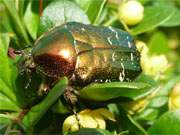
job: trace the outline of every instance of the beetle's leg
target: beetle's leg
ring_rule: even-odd
[[[24,70],[19,72],[25,72],[26,76],[27,76],[28,80],[26,84],[25,89],[26,89],[30,86],[32,75],[32,73],[35,69],[35,65],[32,59],[33,58],[29,56],[26,58],[25,59],[23,63],[25,64],[21,66],[24,68],[21,70]]]
[[[72,105],[76,105],[76,104],[78,100],[77,96],[74,91],[74,90],[75,89],[70,86],[68,86],[65,91],[64,93],[64,97],[69,104]]]
[[[69,104],[79,124],[79,118],[77,114],[76,104],[78,101],[77,95],[79,95],[79,93],[77,93],[77,92],[73,87],[69,86],[68,86],[65,91],[64,93],[64,97],[65,99]]]
[[[41,74],[41,77],[42,81],[40,85],[39,84],[38,95],[41,96],[45,94],[47,94],[51,87],[50,82],[51,84],[51,80],[47,77]]]

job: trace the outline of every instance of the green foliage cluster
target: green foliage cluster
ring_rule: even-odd
[[[86,108],[86,100],[93,101],[87,106],[90,108],[106,107],[115,115],[117,122],[107,122],[107,130],[97,129],[82,129],[76,132],[68,132],[67,135],[82,134],[113,135],[138,135],[142,134],[147,135],[176,135],[180,134],[180,110],[169,110],[168,106],[169,94],[175,85],[180,82],[180,63],[179,59],[180,43],[180,4],[178,0],[138,0],[144,5],[144,18],[139,24],[129,27],[122,23],[118,16],[118,7],[124,0],[51,0],[47,1],[35,0],[0,0],[0,134],[18,134],[22,133],[29,134],[61,134],[63,120],[71,113],[68,108],[68,105],[63,102],[60,98],[68,84],[67,78],[62,78],[50,91],[47,95],[37,101],[38,95],[37,90],[42,81],[37,74],[32,76],[32,81],[29,88],[25,89],[27,78],[19,74],[18,70],[17,61],[21,58],[17,55],[14,59],[7,54],[11,54],[9,48],[21,49],[28,45],[32,46],[36,39],[45,32],[54,27],[69,21],[76,21],[87,24],[111,26],[126,30],[137,40],[141,40],[147,44],[149,50],[148,57],[162,55],[167,58],[169,66],[167,70],[161,74],[152,75],[145,75],[144,70],[141,75],[132,82],[116,82],[100,84],[93,84],[83,88],[80,92],[80,96],[85,102],[79,105],[82,108]],[[137,104],[141,100],[146,101],[140,109],[133,110],[131,104]],[[152,64],[147,61],[146,65]]]

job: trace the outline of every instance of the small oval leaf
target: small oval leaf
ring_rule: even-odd
[[[171,27],[180,26],[180,9],[175,8],[175,11],[173,15],[171,16],[173,17],[171,17],[166,21],[162,24],[160,25],[166,27]]]
[[[41,17],[40,22],[39,35],[43,34],[45,32],[54,27],[65,23],[71,21],[79,22],[87,24],[89,23],[89,20],[87,16],[83,10],[76,4],[70,1],[66,0],[58,0],[51,2],[44,10]]]
[[[112,82],[112,83],[94,84],[88,86],[80,90],[80,97],[84,99],[98,101],[105,101],[121,97],[129,98],[134,100],[142,97],[145,96],[151,92],[150,85],[146,83],[134,82]]]

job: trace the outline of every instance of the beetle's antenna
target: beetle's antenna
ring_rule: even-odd
[[[31,45],[27,45],[22,48],[18,50],[13,50],[14,53],[18,55],[26,55],[25,51],[27,48],[31,48],[33,46]]]

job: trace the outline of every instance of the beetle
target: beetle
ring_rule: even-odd
[[[110,27],[98,26],[89,25],[76,22],[69,22],[65,24],[54,28],[40,37],[36,42],[32,50],[32,56],[37,70],[49,77],[58,79],[64,76],[68,77],[71,85],[80,86],[85,86],[93,82],[99,82],[122,81],[130,81],[139,75],[141,71],[140,60],[140,55],[136,48],[134,41],[131,35],[126,32],[119,29],[114,28]]]
[[[131,35],[124,31],[116,28],[100,26],[95,26],[88,24],[84,24],[76,22],[68,22],[60,26],[55,27],[44,34],[37,39],[31,51],[30,57],[23,65],[27,65],[31,64],[30,68],[35,68],[37,72],[41,73],[45,76],[54,80],[58,80],[65,76],[68,78],[70,87],[68,87],[65,93],[65,97],[76,97],[71,94],[74,88],[81,88],[93,82],[102,83],[114,81],[131,81],[138,76],[141,72],[140,59],[140,55],[136,47],[133,39]],[[71,98],[66,99],[71,100]],[[74,101],[69,101],[72,103]]]

